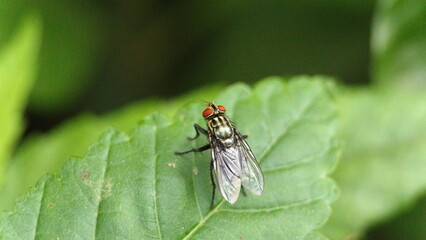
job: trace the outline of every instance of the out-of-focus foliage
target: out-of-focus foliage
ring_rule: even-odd
[[[422,196],[414,207],[408,209],[399,216],[386,221],[386,222],[377,226],[367,234],[366,239],[372,239],[370,240],[381,239],[398,239],[402,240],[406,239],[413,240],[422,240],[426,239],[426,229],[425,225],[426,221],[426,196]]]
[[[23,14],[29,10],[35,10],[40,14],[43,25],[43,35],[38,63],[39,70],[37,79],[30,98],[30,106],[32,110],[44,114],[57,114],[70,111],[70,107],[75,107],[76,103],[86,92],[90,82],[95,80],[94,69],[99,63],[100,51],[105,44],[105,31],[101,23],[101,13],[92,2],[78,0],[74,1],[36,0],[32,1],[20,0],[2,0],[0,6],[0,27],[1,31],[0,43],[5,42],[13,31]]]
[[[372,1],[359,1],[342,3],[338,1],[273,1],[217,1],[210,3],[195,1],[183,1],[161,5],[156,1],[148,1],[142,5],[121,3],[119,14],[120,23],[125,25],[113,39],[127,42],[111,50],[122,53],[107,60],[108,69],[103,73],[103,84],[94,90],[101,99],[111,96],[117,96],[116,102],[124,101],[122,91],[127,93],[128,99],[138,93],[146,95],[155,94],[174,95],[180,91],[213,82],[256,81],[266,75],[277,74],[281,75],[310,73],[333,74],[351,82],[367,82],[369,22],[372,12]],[[131,84],[117,84],[117,79]],[[154,14],[159,10],[163,14]],[[164,88],[166,82],[170,87]]]
[[[333,239],[352,239],[349,237],[358,237],[371,225],[393,215],[412,202],[426,189],[426,122],[426,95],[422,92],[408,92],[402,91],[382,92],[362,89],[354,91],[346,90],[341,93],[339,99],[339,107],[341,119],[340,134],[345,146],[339,166],[333,175],[340,187],[341,191],[340,197],[333,205],[333,213],[325,228],[326,235]]]
[[[371,47],[373,58],[373,76],[376,82],[383,87],[391,87],[426,88],[426,20],[426,1],[422,0],[379,0],[373,26]]]
[[[224,80],[229,81],[254,81],[266,75],[313,74],[331,74],[351,83],[366,81],[368,58],[368,38],[368,26],[372,10],[370,1],[347,1],[340,3],[336,1],[281,1],[250,1],[244,4],[230,4],[229,10],[225,4],[212,8],[206,8],[208,19],[214,19],[215,32],[214,41],[209,43],[210,47],[194,56],[199,60],[194,63],[194,71],[188,71],[186,78],[194,79],[206,78],[210,81]],[[212,17],[217,12],[223,12],[223,9],[227,9],[227,16]],[[203,2],[199,2],[195,5],[202,8]]]
[[[40,52],[40,66],[39,75],[36,84],[32,93],[30,104],[34,110],[43,114],[57,114],[61,112],[66,111],[76,103],[87,91],[87,87],[96,77],[94,68],[99,64],[100,50],[103,50],[105,34],[98,9],[88,1],[77,0],[77,1],[36,0],[35,4],[41,13],[45,31],[43,36],[43,40]]]
[[[330,220],[325,227],[325,232],[333,239],[357,238],[363,235],[367,228],[384,221],[405,209],[415,201],[426,189],[426,100],[425,91],[416,91],[418,87],[426,85],[426,31],[424,30],[426,2],[414,0],[410,1],[383,1],[378,1],[372,36],[373,66],[373,78],[376,88],[352,90],[345,89],[340,95],[341,128],[340,133],[345,145],[341,162],[334,175],[341,189],[341,197],[333,206],[333,213]],[[414,226],[405,228],[414,237],[418,229]],[[393,234],[394,237],[406,235],[407,233]],[[376,236],[383,235],[376,231]],[[382,236],[392,236],[386,233]],[[404,237],[399,239],[412,239]]]
[[[372,14],[372,0],[341,3],[335,0],[329,1],[253,1],[241,2],[217,1],[213,3],[194,1],[164,2],[151,0],[137,1],[72,1],[36,0],[31,2],[24,0],[3,0],[1,6],[6,14],[0,14],[0,26],[6,38],[8,29],[13,28],[16,16],[20,14],[22,9],[35,8],[41,12],[45,31],[42,46],[39,77],[32,95],[30,110],[32,116],[48,121],[46,114],[53,114],[63,118],[76,111],[86,110],[105,111],[141,97],[154,96],[174,96],[193,88],[216,82],[234,82],[239,81],[252,82],[269,75],[310,74],[330,74],[348,82],[367,82],[369,22]]]
[[[36,68],[36,61],[38,54],[41,32],[41,26],[39,16],[31,15],[22,20],[20,26],[8,43],[0,47],[0,186],[3,181],[4,169],[7,162],[23,129],[23,123],[22,118],[23,113],[29,93],[32,88],[35,76]]]

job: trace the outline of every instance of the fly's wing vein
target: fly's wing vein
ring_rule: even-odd
[[[257,161],[248,144],[243,138],[240,133],[236,132],[238,149],[240,153],[241,159],[240,157],[241,165],[241,177],[240,175],[242,185],[252,193],[255,195],[259,195],[262,194],[264,187],[264,179],[263,174]]]
[[[212,141],[212,155],[214,168],[216,176],[217,184],[220,190],[222,195],[226,200],[232,204],[237,201],[241,186],[241,182],[240,178],[241,172],[240,157],[239,155],[240,153],[236,147],[226,148],[222,148],[214,141]]]

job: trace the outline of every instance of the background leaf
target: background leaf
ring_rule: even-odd
[[[426,167],[426,96],[421,92],[409,92],[403,91],[381,92],[362,89],[355,91],[346,90],[339,97],[339,109],[341,113],[341,120],[340,135],[344,142],[344,149],[341,162],[333,175],[341,189],[341,196],[333,205],[333,213],[324,230],[332,239],[349,239],[359,237],[370,226],[394,215],[413,202],[426,188],[426,175],[424,174]]]
[[[264,170],[266,185],[264,194],[260,197],[250,196],[240,199],[237,204],[231,205],[218,198],[214,210],[209,210],[211,189],[208,170],[210,158],[208,153],[178,157],[173,155],[174,151],[200,145],[205,139],[197,140],[195,144],[188,142],[185,137],[193,134],[193,121],[202,122],[200,114],[204,107],[199,104],[192,104],[179,111],[171,123],[166,116],[159,114],[151,115],[140,125],[133,129],[129,135],[113,130],[105,132],[98,142],[90,148],[84,159],[73,159],[66,164],[59,176],[47,176],[39,181],[35,188],[17,202],[15,211],[1,215],[0,232],[3,239],[30,238],[90,239],[97,238],[102,239],[114,237],[128,239],[165,238],[207,239],[219,236],[230,238],[271,238],[284,235],[290,239],[325,239],[316,231],[327,219],[330,212],[329,204],[335,197],[335,184],[327,175],[335,164],[339,149],[334,138],[334,108],[327,85],[321,78],[307,80],[303,77],[286,84],[276,79],[262,81],[252,90],[245,85],[239,84],[227,89],[216,100],[227,107],[230,115],[243,133],[250,135],[248,139]]]
[[[373,59],[372,77],[376,84],[375,88],[354,90],[344,89],[339,95],[339,109],[342,115],[340,134],[345,143],[342,160],[334,174],[336,180],[341,188],[341,197],[333,206],[333,215],[323,230],[333,239],[359,239],[368,229],[393,217],[397,214],[408,209],[426,190],[426,178],[424,173],[426,169],[426,97],[423,92],[410,90],[424,87],[426,82],[426,33],[424,29],[426,2],[414,0],[402,1],[390,1],[382,0],[378,2],[374,19],[371,44]],[[418,236],[422,232],[413,225],[403,228],[399,221],[393,231],[385,231],[393,226],[381,227],[384,232],[377,230],[369,230],[375,235],[367,235],[367,239],[402,239],[416,239],[407,236]],[[420,216],[420,220],[411,220],[412,224],[422,220]],[[406,231],[411,228],[411,233]]]
[[[41,27],[39,18],[34,15],[26,17],[22,22],[21,26],[14,36],[0,51],[0,184],[2,184],[4,167],[14,147],[16,141],[21,133],[23,128],[22,113],[26,103],[26,100],[33,85],[36,70],[35,66],[39,48],[39,44],[41,35],[40,28]]]
[[[426,1],[420,0],[397,0],[393,1],[383,0],[379,0],[377,6],[376,13],[374,18],[371,45],[373,60],[373,79],[384,88],[391,87],[400,87],[402,86],[410,88],[426,87],[426,33],[425,29],[426,15]]]
[[[94,68],[98,65],[101,50],[104,50],[105,42],[105,31],[102,19],[102,10],[92,2],[77,0],[73,1],[65,0],[60,2],[52,0],[2,0],[0,7],[0,28],[3,32],[0,36],[0,45],[9,40],[25,13],[32,11],[37,11],[43,24],[43,36],[40,47],[38,62],[39,69],[36,82],[30,96],[29,107],[31,114],[38,113],[40,118],[44,119],[56,116],[63,112],[69,112],[78,105],[77,101],[85,94],[91,82],[95,79]]]

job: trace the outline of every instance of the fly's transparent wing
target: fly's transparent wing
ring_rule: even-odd
[[[236,132],[237,138],[237,144],[239,152],[241,163],[241,174],[240,178],[243,186],[256,196],[262,194],[264,187],[264,179],[263,174],[257,161],[249,146],[240,134],[240,133]]]
[[[221,193],[225,200],[232,204],[237,201],[241,186],[241,182],[240,177],[241,173],[240,152],[237,147],[222,148],[214,141],[212,141],[212,157],[213,161],[214,169],[216,176],[217,184],[219,188]]]

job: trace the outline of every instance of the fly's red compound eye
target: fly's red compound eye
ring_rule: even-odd
[[[213,111],[212,107],[209,107],[205,109],[202,114],[204,118],[207,118],[212,115],[214,111]]]
[[[221,113],[225,113],[226,112],[226,108],[224,106],[220,105],[217,107]]]

